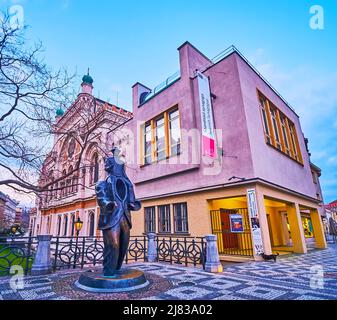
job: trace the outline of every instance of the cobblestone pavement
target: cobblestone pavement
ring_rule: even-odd
[[[74,279],[78,278],[80,270],[63,271],[49,276],[26,277],[24,289],[16,292],[11,289],[10,278],[0,278],[0,300],[11,300],[16,299],[21,300],[100,299],[114,299],[181,300],[200,300],[259,300],[263,299],[270,300],[333,300],[337,299],[337,245],[330,245],[327,250],[317,250],[305,255],[294,255],[290,257],[280,257],[277,262],[255,262],[225,265],[223,274],[209,274],[198,268],[186,268],[181,266],[158,263],[143,263],[131,264],[126,267],[141,269],[153,280],[148,288],[134,293],[103,295],[87,294],[73,286]],[[323,269],[324,275],[324,283],[319,282],[319,272]],[[324,288],[319,288],[321,284]]]

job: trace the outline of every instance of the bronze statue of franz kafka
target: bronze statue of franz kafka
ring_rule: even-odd
[[[106,159],[105,164],[105,169],[109,175],[105,181],[101,181],[96,184],[96,192],[98,205],[100,206],[100,214],[98,228],[103,231],[104,245],[104,254],[103,269],[105,277],[110,277],[115,275],[121,268],[129,246],[130,230],[132,226],[130,211],[138,211],[141,207],[141,203],[135,197],[133,186],[126,174],[124,164],[119,157],[120,152],[117,147],[112,149],[113,156]]]

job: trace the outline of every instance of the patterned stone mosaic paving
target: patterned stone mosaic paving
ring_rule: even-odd
[[[151,284],[147,291],[143,289],[129,294],[95,295],[82,292],[75,288],[72,284],[82,271],[74,270],[60,272],[52,275],[35,277],[25,277],[24,282],[24,289],[15,291],[11,289],[10,278],[0,278],[0,300],[33,300],[106,299],[183,300],[292,300],[337,300],[337,245],[330,245],[327,250],[316,250],[306,255],[297,255],[279,258],[277,262],[254,262],[238,264],[226,264],[222,274],[209,274],[198,268],[187,268],[177,265],[140,263],[128,265],[128,268],[137,268],[142,270],[148,275]],[[319,278],[319,270],[323,271],[324,277]]]

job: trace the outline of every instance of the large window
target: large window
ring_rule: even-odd
[[[158,161],[162,160],[166,158],[166,152],[165,133],[165,123],[164,116],[156,120],[156,158]]]
[[[170,233],[171,231],[171,225],[170,210],[170,206],[168,205],[161,205],[163,206],[158,206],[158,229],[159,233]]]
[[[272,121],[273,130],[276,147],[280,150],[281,150],[281,146],[280,135],[278,125],[277,110],[275,106],[271,105],[270,108],[270,113]]]
[[[143,142],[142,159],[144,166],[155,161],[160,161],[172,156],[180,155],[181,134],[180,129],[180,124],[179,109],[174,108],[147,122],[143,128]]]
[[[75,214],[72,214],[71,217],[71,236],[74,236],[75,232]]]
[[[170,156],[180,155],[180,141],[181,137],[180,128],[180,122],[179,111],[178,109],[173,111],[169,113],[169,118],[170,126],[169,124],[170,140]]]
[[[155,207],[147,207],[143,210],[145,210],[145,233],[155,233],[156,231],[156,222],[155,211]]]
[[[270,144],[272,140],[271,139],[270,129],[268,121],[268,108],[266,99],[262,96],[260,96],[260,104],[262,113],[263,123],[265,134],[267,142],[268,143]]]
[[[173,205],[174,215],[174,228],[176,233],[188,233],[188,220],[187,207],[187,203],[179,203]]]
[[[58,220],[57,225],[57,235],[60,236],[61,234],[61,216],[58,216],[58,218],[57,222]]]
[[[64,217],[64,226],[63,235],[66,236],[67,236],[68,226],[68,217],[66,214]]]
[[[282,133],[284,141],[284,145],[285,151],[289,156],[291,154],[289,141],[288,134],[287,130],[288,130],[287,118],[283,115],[280,115],[280,119],[281,123]]]
[[[90,185],[92,185],[99,181],[99,158],[97,152],[93,157],[91,162],[90,173]]]
[[[300,160],[299,157],[298,146],[298,142],[297,138],[296,131],[294,124],[289,121],[289,127],[291,142],[293,153],[294,158],[299,161]]]
[[[146,125],[144,129],[144,164],[150,164],[152,159],[152,153],[151,155],[152,149],[152,134],[151,123],[150,123]]]
[[[278,108],[261,93],[259,93],[259,98],[263,124],[265,135],[266,143],[276,148],[283,153],[300,163],[304,163],[300,152],[298,137],[296,131],[295,125],[291,122],[289,118],[284,115]]]
[[[89,226],[89,232],[88,232],[90,237],[93,237],[95,234],[95,212],[91,210],[88,212],[89,216],[88,222]]]

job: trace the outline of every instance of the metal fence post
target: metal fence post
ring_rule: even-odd
[[[220,261],[219,254],[217,246],[217,236],[215,235],[207,235],[206,238],[207,245],[206,250],[206,257],[205,270],[206,272],[215,273],[220,273],[224,270]]]
[[[150,234],[147,234],[148,239],[148,243],[147,260],[149,262],[156,262],[157,260],[157,247],[155,239],[156,235],[157,234],[152,233],[148,233]]]
[[[32,266],[31,273],[33,275],[43,275],[48,274],[52,272],[51,255],[50,243],[53,236],[49,235],[38,235],[37,237],[38,241],[38,245],[37,250],[34,261]]]

